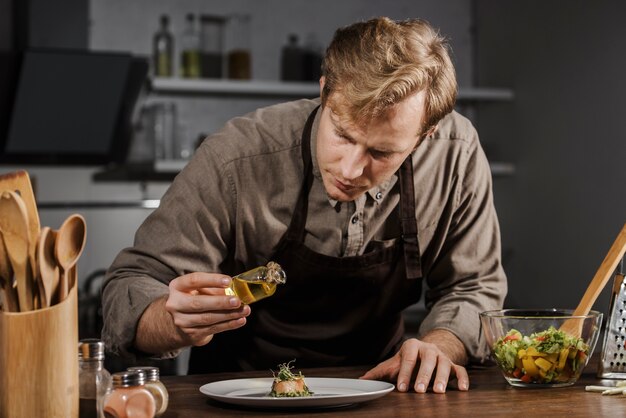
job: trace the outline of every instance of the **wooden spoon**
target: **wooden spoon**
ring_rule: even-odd
[[[623,256],[626,250],[626,223],[615,240],[590,283],[579,304],[575,310],[572,316],[584,316],[588,315],[597,298],[612,275]],[[580,336],[582,329],[582,318],[572,318],[563,323],[560,329],[574,336]]]
[[[19,308],[16,295],[12,285],[13,273],[10,260],[9,260],[2,234],[0,232],[0,292],[2,292],[3,306],[4,311],[15,312],[19,311]]]
[[[67,297],[69,290],[75,283],[69,283],[70,277],[70,271],[76,264],[84,248],[86,241],[86,223],[84,218],[78,214],[72,214],[63,223],[59,229],[55,245],[55,256],[58,264],[61,269],[61,278],[59,286],[59,303]]]
[[[42,227],[37,247],[37,255],[39,270],[39,275],[41,287],[42,303],[42,307],[48,307],[58,302],[58,292],[60,273],[55,256],[56,231],[48,227]]]
[[[5,247],[13,268],[15,282],[12,286],[17,286],[19,306],[21,312],[33,310],[33,283],[32,276],[29,264],[29,236],[27,214],[25,205],[21,198],[15,192],[9,191],[4,191],[0,197],[0,230],[3,235]]]

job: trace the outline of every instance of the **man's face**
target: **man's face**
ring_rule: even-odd
[[[341,99],[336,92],[330,97],[322,111],[317,137],[317,160],[327,194],[337,201],[353,201],[370,189],[389,179],[398,169],[418,143],[425,110],[425,92],[419,92],[410,96],[390,109],[387,113],[376,119],[371,120],[366,124],[356,125],[335,112],[332,105]]]

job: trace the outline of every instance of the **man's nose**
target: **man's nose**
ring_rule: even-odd
[[[355,179],[359,177],[363,174],[367,162],[365,153],[362,150],[354,149],[353,151],[345,156],[342,161],[342,174],[343,178],[347,180],[351,180]]]

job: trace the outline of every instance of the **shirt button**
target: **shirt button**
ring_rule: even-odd
[[[381,192],[377,192],[375,196],[376,201],[377,200],[380,200],[382,198],[382,194]]]
[[[356,224],[358,221],[358,216],[354,216],[351,221],[352,224]]]

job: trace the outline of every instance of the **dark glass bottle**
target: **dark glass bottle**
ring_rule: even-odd
[[[319,81],[321,76],[322,56],[322,48],[317,39],[314,33],[308,33],[307,40],[304,48],[303,61],[303,79],[309,81]]]
[[[298,43],[298,36],[294,34],[290,34],[288,37],[288,43],[282,48],[281,55],[281,80],[288,81],[300,81],[304,80],[304,52]]]

